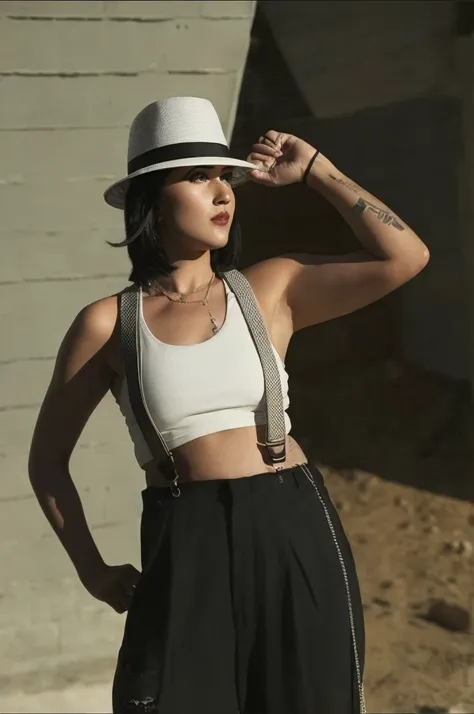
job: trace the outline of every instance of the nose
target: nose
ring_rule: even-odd
[[[218,180],[216,183],[216,189],[214,201],[214,204],[218,205],[222,204],[227,205],[231,202],[232,198],[231,191],[228,185],[224,181]]]
[[[226,191],[223,190],[215,197],[214,202],[215,205],[222,205],[227,206],[231,201],[231,197],[227,189]]]

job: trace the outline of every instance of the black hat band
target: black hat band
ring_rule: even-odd
[[[177,160],[187,158],[210,156],[221,157],[229,157],[229,148],[225,145],[219,143],[207,142],[185,142],[183,143],[173,144],[162,147],[152,149],[136,157],[128,162],[128,172],[129,174],[146,167],[168,161]]]

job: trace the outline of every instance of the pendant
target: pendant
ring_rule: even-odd
[[[212,317],[211,320],[212,326],[212,330],[214,334],[218,332],[219,330],[216,319]]]
[[[179,298],[179,302],[183,303],[185,302],[184,297],[185,296],[180,296]]]

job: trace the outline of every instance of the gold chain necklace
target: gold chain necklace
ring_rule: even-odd
[[[179,296],[174,298],[172,293],[167,291],[161,286],[158,284],[156,289],[165,296],[169,300],[173,302],[189,304],[201,304],[207,308],[212,326],[212,331],[215,335],[219,330],[216,318],[213,315],[208,303],[211,289],[215,279],[215,273],[212,273],[210,281],[204,284],[193,291],[183,293],[175,292],[175,294]],[[202,300],[185,300],[184,298],[188,295],[197,293],[197,292],[207,286],[206,294]]]
[[[174,291],[169,291],[180,296],[178,300],[173,301],[183,302],[182,297],[186,297],[190,295],[195,294],[201,291],[208,286],[209,282],[207,280],[206,282],[198,286],[195,290],[187,292],[182,293],[178,293]],[[161,293],[166,294],[163,288],[158,284],[157,288],[154,288],[153,284],[149,284],[152,289],[157,289]],[[211,278],[214,277],[214,272]]]

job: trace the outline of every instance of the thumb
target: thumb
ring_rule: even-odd
[[[274,180],[267,170],[254,169],[249,171],[248,173],[251,179],[259,183],[264,184],[269,186],[274,184]]]

